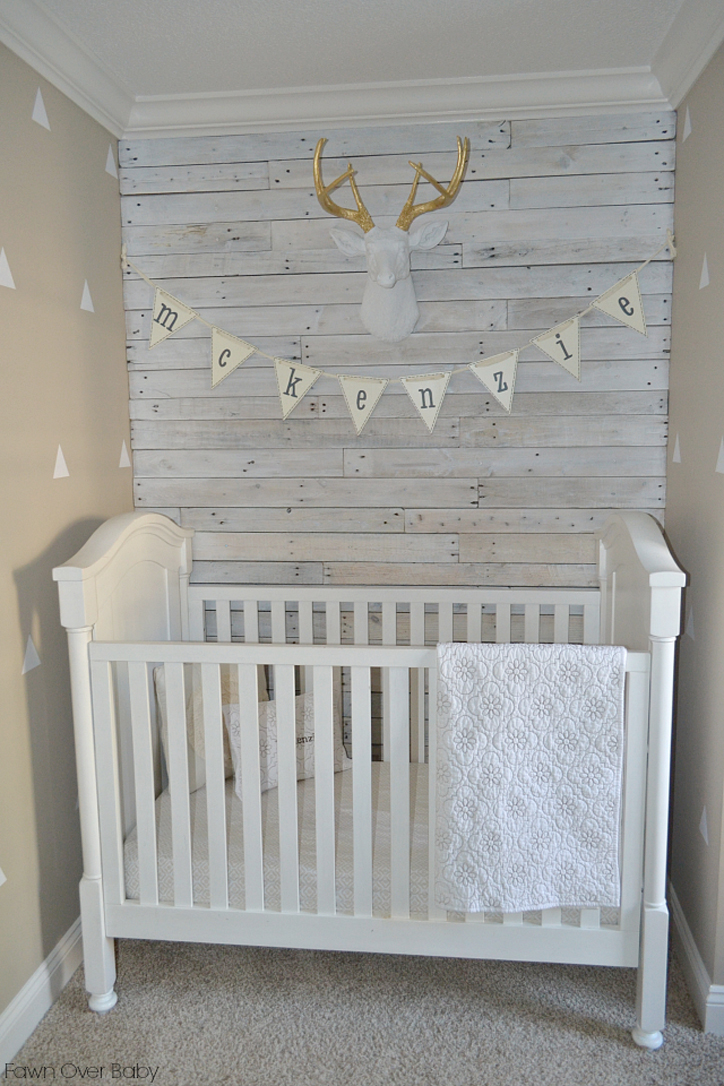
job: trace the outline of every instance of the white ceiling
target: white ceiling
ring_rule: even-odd
[[[675,107],[724,39],[723,0],[447,0],[209,0],[204,4],[194,0],[0,0],[0,39],[116,134],[129,136],[212,133],[331,124],[398,123],[402,120],[448,120]]]

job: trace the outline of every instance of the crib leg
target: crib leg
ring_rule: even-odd
[[[667,977],[668,937],[669,917],[667,907],[664,903],[656,906],[648,905],[643,906],[639,964],[637,979],[637,1027],[631,1032],[637,1045],[654,1050],[664,1044],[662,1031],[665,1025]]]
[[[114,947],[114,940],[106,936],[104,919],[101,880],[82,877],[80,884],[80,898],[85,979],[86,989],[89,994],[89,1008],[95,1012],[104,1013],[112,1009],[118,999],[114,988],[116,973]]]

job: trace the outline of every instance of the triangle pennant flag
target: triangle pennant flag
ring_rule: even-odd
[[[83,310],[94,313],[94,308],[92,300],[87,281],[84,282],[83,292],[80,307]]]
[[[125,440],[123,440],[122,447],[119,464],[119,469],[128,468],[132,467],[127,446]]]
[[[50,131],[50,126],[40,88],[38,88],[32,114],[32,120]]]
[[[471,364],[470,368],[475,375],[492,394],[509,414],[511,410],[517,369],[519,350],[515,350],[499,354],[490,358]]]
[[[692,123],[688,105],[686,109],[685,118],[682,139],[682,143],[686,141],[686,140],[692,132]]]
[[[400,379],[413,404],[430,431],[434,429],[451,375],[451,371],[442,373],[422,374]]]
[[[280,399],[283,419],[287,418],[321,374],[320,370],[311,368],[299,363],[291,363],[284,359],[274,358],[276,378]]]
[[[682,463],[679,436],[678,432],[676,435],[672,460],[673,463]]]
[[[613,288],[602,295],[593,303],[594,307],[644,335],[647,335],[645,317],[637,273],[633,272],[617,283]]]
[[[245,341],[214,327],[212,331],[212,369],[211,380],[212,388],[219,384],[222,380],[248,359],[255,352],[256,348]]]
[[[724,473],[724,438],[722,438],[716,466],[715,471],[718,473]]]
[[[26,645],[26,649],[22,671],[23,675],[37,667],[40,666],[41,662],[31,636],[29,634]]]
[[[710,280],[709,276],[707,255],[705,252],[704,256],[699,286],[700,290],[708,287]]]
[[[155,288],[154,303],[149,344],[149,349],[186,325],[196,317],[196,313],[160,288]]]
[[[55,479],[69,476],[69,472],[60,444],[58,448],[53,477]]]
[[[16,289],[14,281],[5,252],[4,248],[0,248],[0,285],[7,287],[11,289]]]
[[[362,432],[373,411],[389,382],[389,379],[337,375],[347,407],[358,435]]]
[[[105,171],[116,179],[118,176],[115,159],[112,146],[109,144],[105,169]]]
[[[580,319],[575,317],[551,329],[531,341],[536,345],[554,361],[571,373],[576,379],[580,380]]]

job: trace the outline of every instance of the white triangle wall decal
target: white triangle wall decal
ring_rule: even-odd
[[[7,880],[5,875],[1,868],[0,870],[0,886],[2,886]]]
[[[715,472],[724,474],[724,438],[722,438],[716,466]]]
[[[708,267],[707,255],[705,252],[704,256],[700,280],[699,289],[702,289],[708,286],[710,281]]]
[[[109,144],[105,169],[105,171],[116,179],[118,176],[115,159],[112,146]]]
[[[686,141],[686,140],[692,132],[692,126],[690,113],[689,108],[687,105],[685,116],[684,126],[683,130],[682,139],[682,143]]]
[[[132,467],[127,446],[125,440],[123,440],[121,453],[120,457],[119,468],[128,468]]]
[[[678,432],[676,435],[674,449],[672,459],[673,463],[682,463],[679,436]]]
[[[4,248],[0,248],[0,285],[16,290],[14,281],[5,252]]]
[[[82,298],[80,308],[89,312],[94,312],[94,308],[92,300],[87,281],[87,279],[84,283]]]
[[[31,636],[29,634],[26,645],[26,649],[22,671],[23,675],[37,667],[40,666],[41,662]]]
[[[693,606],[689,606],[688,614],[685,631],[685,635],[689,637],[691,640],[695,640],[694,629],[693,610]]]
[[[53,478],[55,479],[69,476],[69,471],[60,445],[59,444],[57,453]]]
[[[32,120],[50,131],[50,126],[40,88],[38,88],[34,105],[32,116]]]
[[[703,807],[702,814],[699,826],[699,830],[707,845],[709,845],[708,830],[708,825],[706,807]]]

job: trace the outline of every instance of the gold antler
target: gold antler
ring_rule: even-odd
[[[373,229],[375,224],[362,201],[354,179],[354,170],[350,162],[347,170],[328,186],[324,185],[321,172],[321,155],[323,148],[327,141],[325,138],[320,138],[316,146],[313,165],[314,180],[317,195],[322,208],[332,215],[350,220],[358,224],[362,229],[366,233]],[[340,206],[331,200],[329,194],[349,180],[357,207],[356,211]]]
[[[457,141],[458,157],[456,166],[449,185],[447,189],[438,183],[428,172],[424,170],[421,164],[409,163],[416,172],[411,191],[396,224],[399,229],[407,231],[416,217],[427,212],[449,205],[456,197],[465,173],[470,149],[469,138],[465,137],[464,144],[458,136]],[[415,207],[414,202],[417,188],[421,175],[439,191],[441,195]]]

